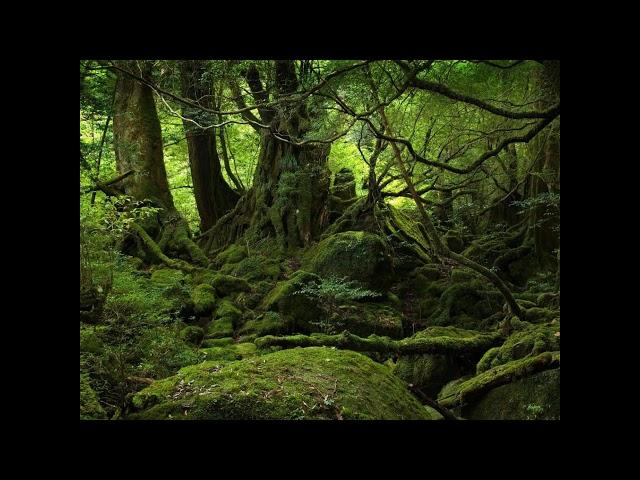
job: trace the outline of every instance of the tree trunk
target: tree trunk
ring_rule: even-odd
[[[299,144],[310,123],[304,103],[283,101],[276,109],[258,109],[261,124],[270,124],[270,129],[259,128],[261,139],[260,151],[252,188],[244,196],[233,215],[228,216],[208,232],[209,238],[207,248],[223,246],[234,241],[245,232],[252,238],[277,237],[283,250],[305,246],[318,237],[328,222],[329,215],[327,204],[330,181],[330,173],[326,165],[330,144]],[[276,95],[285,96],[297,91],[298,83],[292,61],[275,61],[275,77]],[[254,66],[246,71],[246,78],[256,103],[263,103],[269,99],[257,70]],[[237,97],[238,106],[243,105],[243,101]]]
[[[187,224],[175,208],[169,188],[163,157],[162,133],[151,89],[135,80],[125,73],[119,70],[114,105],[113,131],[117,170],[122,176],[121,184],[123,192],[135,200],[161,208],[159,215],[141,220],[132,231],[136,236],[135,243],[129,236],[122,246],[123,250],[146,258],[150,257],[159,260],[156,248],[142,248],[142,243],[149,247],[149,242],[158,242],[156,246],[165,253],[180,255],[206,265],[207,259],[197,246],[193,243]],[[151,66],[149,62],[115,62],[119,68],[149,77],[151,73]],[[141,238],[140,230],[144,231],[148,238]]]
[[[205,130],[188,120],[194,120],[203,127],[215,123],[214,118],[196,109],[188,107],[182,107],[183,121],[188,146],[189,160],[194,190],[194,194],[199,215],[201,231],[208,231],[221,217],[235,206],[239,196],[226,182],[222,175],[220,162],[217,151],[215,130],[211,128]],[[182,95],[197,102],[204,107],[211,108],[216,103],[212,100],[213,94],[212,82],[206,80],[205,62],[197,60],[180,61],[180,71]]]

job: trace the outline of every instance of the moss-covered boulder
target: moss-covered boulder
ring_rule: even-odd
[[[330,236],[309,250],[302,261],[304,268],[323,277],[343,277],[360,282],[368,288],[376,290],[385,290],[390,286],[392,279],[392,267],[391,258],[383,241],[380,237],[374,234],[362,231],[347,231]]]
[[[185,279],[184,273],[179,270],[167,268],[161,268],[153,271],[149,280],[154,284],[165,287],[171,287],[182,284]]]
[[[200,349],[200,350],[204,355],[206,361],[219,360],[223,360],[232,361],[239,360],[257,355],[257,348],[255,344],[251,342],[237,343],[231,343],[212,346]]]
[[[550,321],[560,316],[559,311],[546,308],[538,307],[533,307],[525,310],[524,313],[525,321],[532,323],[541,323]]]
[[[300,293],[300,289],[311,282],[320,282],[321,278],[312,273],[301,270],[298,270],[287,280],[277,283],[275,287],[266,295],[261,304],[260,309],[279,312],[283,317],[290,321],[293,328],[303,332],[307,332],[311,331],[313,322],[318,322],[322,315],[322,312],[315,301]]]
[[[241,261],[247,256],[247,249],[245,246],[234,244],[232,244],[223,251],[218,254],[215,259],[214,263],[218,265],[231,264],[239,263]]]
[[[493,348],[487,351],[480,360],[476,367],[476,372],[479,374],[497,366],[505,364],[509,362],[527,357],[531,357],[539,355],[540,353],[560,350],[560,335],[559,337],[560,326],[558,322],[552,322],[544,324],[537,324],[533,325],[526,322],[520,322],[516,324],[518,330],[508,337],[502,346]]]
[[[416,386],[429,396],[435,397],[442,387],[450,381],[463,375],[473,369],[474,358],[455,358],[449,355],[431,354],[421,354],[419,355],[406,355],[400,356],[395,366],[394,373],[405,381]],[[454,327],[430,327],[416,333],[412,338],[438,337],[461,338],[475,338],[482,332],[461,329]]]
[[[540,372],[508,384],[497,387],[487,393],[480,399],[472,404],[462,408],[462,415],[466,418],[472,420],[560,420],[560,368]]]
[[[194,345],[200,345],[204,337],[204,331],[201,327],[195,326],[187,326],[181,330],[179,334],[179,338],[185,342]]]
[[[441,295],[438,308],[428,319],[429,325],[444,326],[451,325],[473,330],[478,327],[480,320],[501,310],[504,302],[502,295],[497,291],[489,288],[483,281],[475,280],[450,285]]]
[[[88,375],[84,374],[80,374],[80,420],[99,420],[107,418],[106,412],[100,404],[97,395],[90,384]]]
[[[322,347],[285,350],[233,362],[223,361],[206,361],[201,364],[181,369],[177,375],[156,382],[133,396],[133,405],[138,411],[130,415],[129,419],[197,419],[204,420],[231,419],[431,419],[440,417],[432,410],[420,404],[401,380],[393,375],[388,367],[377,363],[359,353]]]
[[[240,292],[247,292],[251,291],[251,287],[247,281],[241,278],[223,274],[218,274],[213,277],[212,281],[212,285],[217,293],[222,297],[231,295]]]
[[[215,290],[211,285],[205,284],[200,284],[193,289],[191,293],[191,299],[193,303],[195,313],[202,316],[210,314],[215,309],[216,301]]]

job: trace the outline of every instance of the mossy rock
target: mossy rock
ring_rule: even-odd
[[[207,341],[211,339],[222,339],[226,337],[233,337],[234,329],[232,319],[227,317],[226,317],[216,319],[209,323],[207,328],[206,337]]]
[[[98,397],[96,393],[90,385],[88,374],[80,374],[80,420],[99,420],[108,419],[105,411],[98,401]]]
[[[449,249],[456,253],[462,252],[464,248],[464,241],[463,237],[461,233],[456,231],[450,230],[443,237],[443,241],[445,242]]]
[[[298,270],[287,280],[278,283],[264,298],[260,308],[264,310],[277,311],[285,318],[291,321],[293,328],[305,333],[311,332],[312,326],[312,322],[316,322],[322,317],[322,312],[315,301],[302,294],[296,293],[305,285],[313,281],[317,282],[321,281],[320,277],[312,273],[301,270]]]
[[[447,355],[431,354],[423,354],[419,355],[404,355],[399,357],[394,369],[394,373],[405,381],[418,387],[427,395],[432,397],[436,396],[443,386],[453,379],[457,378],[473,369],[473,359],[457,359]],[[453,327],[430,327],[415,334],[412,338],[429,337],[472,338],[481,334],[481,332]]]
[[[230,336],[228,337],[224,337],[213,339],[205,339],[202,343],[202,348],[216,347],[220,347],[230,345],[234,343],[234,338]]]
[[[420,275],[425,279],[429,281],[436,281],[442,279],[442,274],[440,269],[438,265],[434,264],[428,264],[417,268],[414,272]]]
[[[239,263],[241,261],[247,256],[247,250],[246,246],[236,245],[238,244],[232,244],[227,248],[216,256],[215,261],[218,265],[231,264]]]
[[[394,376],[388,367],[377,363],[359,353],[322,347],[310,347],[284,350],[238,361],[206,361],[201,364],[181,369],[177,375],[157,382],[134,395],[132,403],[137,412],[129,415],[129,419],[191,419],[198,420],[243,419],[415,419],[427,420],[439,417],[433,410],[420,404],[400,379]]]
[[[172,287],[184,283],[185,277],[184,273],[179,270],[167,268],[159,268],[161,269],[154,270],[150,277],[150,281],[155,284],[160,286],[167,287]]]
[[[228,299],[222,299],[218,305],[215,314],[215,320],[224,318],[231,320],[234,327],[238,326],[242,317],[242,310],[236,305]]]
[[[243,343],[232,343],[224,345],[208,347],[199,350],[204,354],[206,361],[217,360],[225,360],[230,361],[239,360],[257,355],[257,348],[255,344],[251,342],[247,342]]]
[[[237,333],[240,335],[250,335],[255,334],[256,336],[275,335],[283,335],[291,332],[291,325],[276,312],[268,311],[254,319],[246,321]]]
[[[477,276],[474,272],[469,269],[463,268],[455,268],[452,269],[450,278],[452,282],[456,283],[465,282],[471,281],[477,278]]]
[[[471,405],[462,408],[462,415],[466,418],[472,420],[560,420],[560,368],[540,372],[508,384],[500,386],[491,390]]]
[[[208,315],[214,310],[216,303],[215,289],[209,284],[200,284],[193,289],[191,293],[191,299],[193,303],[195,313],[199,315]]]
[[[451,284],[442,294],[440,298],[440,306],[428,319],[428,324],[443,326],[451,325],[466,328],[476,328],[481,320],[501,310],[504,301],[501,294],[494,290],[489,290],[485,284],[479,280],[474,280],[469,282]]]
[[[559,293],[545,292],[537,295],[536,302],[537,306],[541,307],[550,308],[559,308],[560,302],[560,297]]]
[[[212,285],[220,296],[228,296],[240,292],[247,292],[251,291],[251,287],[247,281],[241,278],[223,274],[217,274],[212,280]]]
[[[560,325],[556,322],[533,325],[526,322],[520,322],[518,325],[519,331],[514,332],[504,343],[502,346],[493,348],[487,351],[480,360],[476,367],[476,373],[479,374],[493,368],[522,358],[536,356],[544,352],[560,350],[560,336],[556,334],[560,331]]]
[[[326,278],[335,277],[358,281],[370,289],[384,291],[389,287],[393,278],[391,258],[384,243],[380,237],[374,234],[362,231],[347,231],[330,236],[320,242],[309,250],[303,259],[303,267],[308,270]]]
[[[220,271],[225,274],[229,274],[236,277],[240,277],[250,282],[262,280],[269,280],[273,281],[277,279],[281,272],[279,257],[269,257],[257,254],[245,258],[235,264],[227,264],[222,267]]]
[[[201,327],[195,326],[187,326],[181,330],[178,337],[187,343],[194,345],[200,345],[204,337],[204,331]]]

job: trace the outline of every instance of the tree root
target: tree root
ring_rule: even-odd
[[[388,353],[400,355],[423,354],[443,354],[458,355],[474,353],[482,353],[492,347],[500,345],[504,339],[500,334],[480,334],[473,338],[430,337],[408,338],[400,340],[393,340],[387,337],[372,335],[366,338],[356,336],[346,331],[341,334],[335,335],[316,334],[311,336],[303,335],[281,336],[283,337],[267,336],[258,338],[253,342],[260,348],[278,346],[286,348],[321,346],[328,346],[362,352],[371,352]]]
[[[171,268],[178,269],[190,273],[200,270],[199,268],[179,259],[174,259],[170,258],[163,253],[160,247],[147,233],[142,227],[135,223],[131,223],[131,228],[136,232],[143,242],[151,252],[155,256],[161,261]]]
[[[524,377],[546,370],[556,368],[560,366],[560,351],[554,352],[546,352],[534,357],[529,357],[502,365],[489,370],[469,380],[458,385],[452,393],[442,398],[438,399],[438,403],[442,406],[448,408],[453,408],[461,406],[481,396],[485,393],[499,386],[510,383]]]

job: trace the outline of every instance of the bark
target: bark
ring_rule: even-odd
[[[113,129],[116,166],[122,180],[115,184],[107,185],[109,191],[116,195],[125,194],[140,202],[162,208],[156,217],[151,217],[132,225],[136,238],[127,237],[121,246],[124,251],[145,254],[137,248],[141,239],[152,256],[159,257],[151,246],[157,242],[153,238],[160,238],[161,242],[157,244],[161,247],[163,255],[183,255],[200,264],[207,264],[207,259],[193,242],[187,224],[176,210],[169,188],[163,157],[163,146],[161,129],[151,88],[119,70],[114,101]],[[116,63],[119,68],[141,74],[147,80],[151,75],[151,66],[150,62],[125,61]]]
[[[308,130],[309,120],[304,103],[283,101],[276,110],[259,111],[261,124],[270,123],[270,129],[259,129],[261,137],[260,151],[252,187],[241,201],[233,216],[227,216],[208,232],[207,249],[221,247],[236,240],[249,229],[253,237],[276,236],[284,250],[307,246],[318,237],[328,222],[329,215],[327,204],[330,176],[326,163],[330,147],[326,144],[306,144],[299,146],[294,144]],[[292,61],[276,61],[274,65],[276,82],[275,93],[281,97],[296,91],[298,83]],[[268,98],[256,69],[250,69],[247,73],[247,80],[256,103],[264,102]],[[244,105],[236,85],[234,89],[238,106]]]
[[[202,129],[192,122],[182,119],[187,139],[190,166],[195,198],[200,220],[201,232],[209,229],[226,213],[233,208],[240,196],[226,183],[223,177],[216,142],[216,133],[214,129]],[[180,61],[180,71],[182,95],[194,101],[207,108],[212,108],[214,104],[212,85],[203,76],[206,72],[206,65],[204,61],[196,60]],[[184,107],[182,113],[185,118],[195,120],[202,126],[213,123],[213,118],[209,119],[198,110],[190,107]]]

